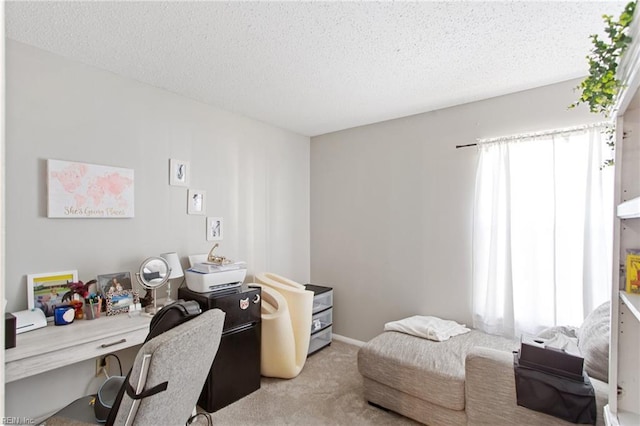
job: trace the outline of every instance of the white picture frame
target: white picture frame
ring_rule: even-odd
[[[32,274],[27,274],[27,289],[28,309],[40,308],[44,313],[48,321],[53,321],[54,307],[63,304],[62,300],[64,295],[70,291],[69,283],[78,282],[78,274],[77,270],[68,270],[59,272]]]
[[[206,214],[206,191],[202,190],[193,189],[189,189],[187,195],[188,193],[188,200],[187,213],[191,215],[202,215]]]
[[[190,165],[189,161],[180,160],[176,159],[169,159],[169,184],[173,186],[188,186],[189,182],[190,169]]]
[[[223,217],[207,217],[206,224],[206,237],[207,241],[218,241],[223,240]]]

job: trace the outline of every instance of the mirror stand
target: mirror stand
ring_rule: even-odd
[[[156,289],[162,286],[168,282],[171,273],[171,269],[167,261],[161,257],[151,257],[142,262],[140,269],[135,275],[140,285],[147,290],[152,290],[153,306],[146,306],[145,311],[154,316],[162,306],[158,309],[157,300]]]
[[[153,305],[149,305],[145,308],[145,312],[151,315],[155,315],[158,311],[157,303],[156,288],[152,288],[152,293]],[[162,308],[162,307],[163,306],[159,307]]]
[[[165,305],[167,305],[174,302],[175,300],[171,298],[171,280],[170,278],[167,282],[167,297],[166,295]]]

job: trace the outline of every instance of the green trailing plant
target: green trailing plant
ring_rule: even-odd
[[[612,155],[614,151],[616,134],[614,125],[606,129],[603,133],[605,134],[605,142],[607,146],[611,149]],[[606,159],[600,167],[600,171],[601,170],[606,167],[613,166],[614,164],[614,158],[609,158],[611,159]]]
[[[605,136],[605,143],[611,150],[611,157],[603,161],[601,167],[600,165],[600,170],[605,169],[603,168],[613,166],[614,161],[613,163],[614,148],[616,144],[616,129],[614,125],[610,125],[612,126],[607,126],[607,129],[602,132]]]
[[[591,112],[602,114],[607,118],[610,114],[619,91],[623,86],[621,81],[616,78],[617,69],[620,57],[624,52],[633,39],[628,34],[628,29],[633,19],[636,5],[636,0],[627,3],[617,22],[611,15],[602,15],[606,24],[605,31],[607,39],[602,39],[597,35],[590,35],[593,47],[587,58],[589,65],[589,74],[576,89],[581,90],[581,97],[569,107],[573,108],[582,103],[588,104]]]
[[[590,112],[603,115],[609,117],[617,98],[618,94],[623,87],[622,82],[616,78],[618,65],[621,57],[633,39],[628,34],[628,30],[633,20],[636,4],[635,0],[627,3],[617,22],[611,15],[603,15],[603,19],[606,25],[605,30],[607,41],[594,34],[590,36],[593,47],[587,58],[589,65],[589,74],[575,89],[582,91],[579,99],[568,107],[573,108],[582,103],[588,104]],[[615,127],[612,126],[605,131],[606,144],[614,151],[615,141]],[[601,168],[615,165],[612,157],[604,161]]]
[[[613,156],[615,144],[616,136],[616,131],[615,126],[612,125],[602,132],[605,134],[605,142],[607,146],[611,149],[612,156]],[[600,170],[604,169],[605,167],[614,166],[614,158],[609,158],[611,159],[606,159],[600,167]],[[623,140],[627,138],[628,134],[625,130],[622,136]]]

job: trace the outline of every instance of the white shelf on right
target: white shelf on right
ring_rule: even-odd
[[[635,294],[629,293],[625,291],[619,291],[619,295],[622,301],[626,304],[630,311],[631,311],[638,321],[640,321],[640,294]]]
[[[606,426],[634,425],[640,425],[640,415],[628,411],[622,410],[618,411],[617,415],[613,415],[610,410],[610,406],[608,404],[604,407],[604,411],[603,415]]]
[[[629,200],[618,205],[617,210],[617,216],[622,219],[640,218],[640,197],[636,197],[636,198]]]
[[[627,411],[623,410],[619,410],[618,413],[618,421],[620,425],[636,425],[640,424],[640,415]]]

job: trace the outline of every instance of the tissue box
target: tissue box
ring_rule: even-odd
[[[523,336],[521,339],[521,348],[518,355],[518,361],[520,365],[579,381],[583,381],[583,374],[584,358],[559,349],[545,346],[545,340],[530,336]]]

